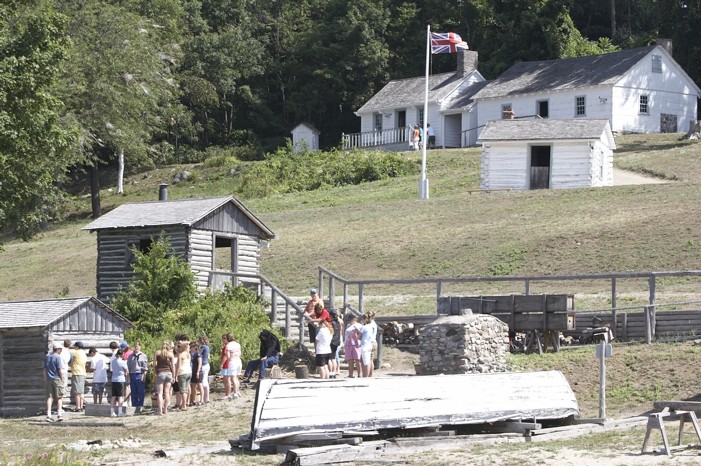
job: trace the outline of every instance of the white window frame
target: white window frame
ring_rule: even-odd
[[[417,107],[417,111],[416,113],[417,119],[416,117],[417,123],[421,128],[423,128],[424,116],[424,108],[422,107]]]
[[[375,112],[373,116],[373,130],[376,131],[382,131],[383,127],[383,114],[380,112]]]
[[[652,55],[651,59],[651,63],[652,67],[651,68],[653,73],[662,73],[662,56],[660,55]]]
[[[586,97],[585,95],[581,95],[579,96],[575,96],[575,107],[574,116],[577,117],[585,117],[586,115]]]
[[[647,94],[641,94],[639,97],[639,114],[642,115],[650,115],[650,102],[649,95]]]

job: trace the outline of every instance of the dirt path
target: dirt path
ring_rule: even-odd
[[[646,176],[633,172],[621,169],[613,168],[613,185],[628,185],[651,184],[657,184],[666,183],[669,181],[654,177]]]

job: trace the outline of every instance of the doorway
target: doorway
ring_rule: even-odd
[[[405,109],[397,112],[397,127],[398,129],[402,129],[406,127],[406,113]],[[400,142],[404,142],[406,141],[407,131],[399,131],[400,138]]]
[[[533,190],[538,189],[549,189],[550,185],[551,146],[530,146],[530,180],[529,189]]]

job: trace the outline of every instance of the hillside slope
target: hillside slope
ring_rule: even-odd
[[[262,271],[289,294],[300,294],[317,280],[317,266],[324,266],[348,278],[408,278],[423,277],[558,274],[697,269],[701,242],[699,190],[701,183],[701,144],[693,141],[680,141],[678,135],[630,135],[617,138],[616,166],[672,180],[666,184],[615,186],[605,188],[494,193],[488,194],[471,192],[479,187],[479,149],[432,151],[428,153],[428,175],[431,185],[431,199],[418,201],[418,180],[412,176],[354,186],[276,196],[263,199],[242,199],[278,236],[263,253]],[[89,201],[77,196],[72,221],[55,226],[28,243],[6,239],[0,262],[0,299],[36,299],[62,295],[89,295],[94,293],[96,249],[95,236],[79,229],[88,223]],[[230,194],[235,183],[228,174],[229,167],[212,168],[197,166],[187,168],[194,173],[193,180],[170,187],[170,198],[200,197]],[[160,182],[169,182],[180,167],[169,167],[128,177],[125,197],[103,191],[103,208],[107,210],[124,202],[156,198]]]

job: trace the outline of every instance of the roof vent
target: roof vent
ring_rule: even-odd
[[[159,185],[159,201],[167,201],[168,199],[168,183],[164,183]]]

